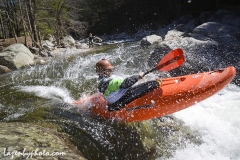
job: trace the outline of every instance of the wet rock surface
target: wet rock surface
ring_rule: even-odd
[[[67,145],[62,135],[54,130],[52,130],[35,125],[23,123],[1,123],[0,128],[0,159],[4,160],[13,159],[42,159],[46,160],[58,159],[65,160],[86,159],[81,157],[80,153],[76,151]]]
[[[172,116],[167,116],[153,119],[141,122],[127,123],[121,123],[113,121],[109,121],[99,117],[90,116],[86,116],[86,113],[79,112],[74,108],[67,110],[54,109],[55,114],[65,119],[69,119],[68,123],[62,123],[58,126],[64,126],[62,132],[69,134],[73,143],[77,146],[86,159],[117,159],[121,157],[121,159],[155,159],[159,157],[166,158],[171,157],[174,152],[179,148],[183,148],[190,143],[200,145],[202,141],[200,134],[196,131],[187,126],[180,120]]]

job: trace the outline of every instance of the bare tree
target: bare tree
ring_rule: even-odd
[[[59,0],[56,13],[56,24],[55,35],[57,42],[58,45],[60,45],[60,37],[61,39],[64,35],[64,32],[62,28],[62,24],[61,17],[62,11],[66,2],[66,0]]]
[[[41,48],[41,44],[39,44],[39,35],[37,30],[36,21],[36,0],[26,0],[25,2],[27,6],[29,20],[29,24],[30,24],[32,30],[33,40],[34,44],[38,47]]]
[[[6,20],[9,27],[8,28],[8,32],[10,37],[14,37],[16,41],[17,42],[18,42],[17,39],[16,31],[15,30],[16,22],[14,21],[15,19],[14,15],[15,16],[14,12],[15,14],[14,7],[14,2],[5,0],[1,1],[3,2],[3,5],[5,9],[5,12],[4,10]]]
[[[19,6],[20,15],[22,20],[22,24],[24,32],[25,38],[25,45],[28,46],[27,37],[26,30],[26,26],[23,14],[22,10],[22,6],[20,0],[18,0]]]
[[[6,36],[6,35],[3,22],[2,15],[2,10],[0,10],[0,16],[1,30],[3,39],[5,40]]]

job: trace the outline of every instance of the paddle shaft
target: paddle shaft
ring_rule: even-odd
[[[158,65],[154,68],[148,71],[143,74],[143,77],[148,74],[156,70],[159,70],[164,67],[176,61],[177,60],[181,59],[182,57],[183,59],[183,55],[179,55],[170,60],[165,62],[165,63]]]

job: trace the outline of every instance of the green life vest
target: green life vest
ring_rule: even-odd
[[[111,93],[117,90],[119,90],[120,86],[122,83],[124,79],[112,79],[109,83],[109,84],[104,94],[105,96],[109,96],[110,94]]]

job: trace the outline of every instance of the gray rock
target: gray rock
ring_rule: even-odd
[[[0,65],[0,74],[11,72],[12,70],[11,71],[8,67]]]
[[[161,36],[153,35],[149,35],[151,36],[147,36],[142,39],[141,44],[142,47],[146,46],[150,46],[150,45],[162,42],[162,37]]]
[[[238,27],[232,26],[225,24],[213,22],[207,22],[209,23],[205,23],[199,26],[194,29],[191,35],[195,38],[199,39],[204,40],[203,38],[207,37],[213,40],[224,43],[233,43],[240,38],[240,28]]]
[[[102,39],[100,37],[94,36],[93,42],[98,43],[102,43]]]
[[[50,51],[55,49],[55,45],[51,42],[47,40],[43,40],[45,41],[42,41],[42,47],[45,49]]]
[[[34,55],[31,53],[29,49],[22,44],[18,43],[15,44],[13,44],[4,49],[0,54],[0,65],[6,66],[7,67],[13,70],[21,68],[25,66],[34,64],[33,58],[34,60]]]
[[[209,21],[212,22],[216,22],[229,25],[237,27],[240,27],[240,18],[239,13],[229,10],[222,9],[220,10],[210,17]]]
[[[63,136],[54,130],[52,130],[35,125],[28,124],[22,123],[1,123],[0,128],[0,142],[1,140],[0,149],[0,160],[17,159],[46,159],[50,160],[55,159],[61,159],[76,160],[74,159],[84,160],[79,151],[75,151],[72,146],[66,145],[66,141],[63,140]],[[23,154],[24,152],[25,156]]]
[[[148,60],[148,66],[151,68],[155,67],[160,61],[164,55],[168,53],[168,52],[172,50],[168,45],[164,44],[158,44],[154,50],[155,51],[151,52],[151,54]]]
[[[70,47],[75,46],[75,40],[69,35],[67,36],[66,36],[61,39],[60,38],[60,43],[62,47],[67,48],[65,47]]]

